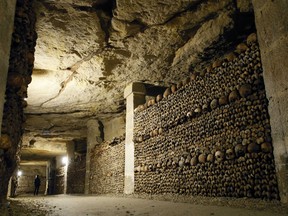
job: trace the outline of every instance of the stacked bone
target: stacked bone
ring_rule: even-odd
[[[19,138],[16,134],[22,134],[21,124],[25,120],[22,109],[27,106],[27,102],[24,100],[27,96],[27,88],[32,79],[31,78],[34,61],[34,53],[36,42],[35,21],[35,15],[32,6],[32,2],[21,1],[17,1],[17,5],[15,15],[14,30],[12,40],[8,73],[6,91],[6,101],[4,109],[1,140],[11,139],[15,136]],[[7,149],[12,146],[12,144],[4,146],[2,142],[0,142],[0,148]],[[20,139],[15,140],[9,140],[14,144],[18,145]],[[15,128],[11,127],[13,124]],[[15,130],[15,134],[13,134]]]
[[[239,44],[234,52],[226,55],[224,59],[215,61],[204,73],[193,75],[179,84],[167,89],[162,100],[152,105],[147,103],[136,110],[135,115],[134,142],[136,142],[135,149],[135,192],[160,193],[178,193],[190,195],[248,197],[253,197],[267,199],[279,199],[275,173],[269,117],[267,108],[268,102],[266,98],[262,75],[262,70],[259,50],[255,34],[251,34],[247,39],[246,43]]]
[[[91,172],[90,170],[91,176],[90,185],[91,193],[107,194],[108,193],[123,193],[124,189],[124,164],[125,152],[123,136],[113,138],[113,140],[103,142],[101,145],[97,145],[91,154]],[[119,143],[110,145],[116,140],[122,140]]]
[[[11,49],[9,63],[9,69],[8,73],[4,108],[1,134],[0,141],[0,197],[6,194],[6,184],[8,185],[9,179],[19,161],[19,153],[20,149],[22,132],[23,128],[22,125],[25,120],[23,109],[27,106],[27,102],[23,99],[27,97],[27,87],[31,80],[34,58],[34,49],[36,42],[35,21],[35,17],[32,6],[32,1],[18,1],[16,7],[14,23],[14,30],[12,38]]]
[[[85,184],[86,164],[86,154],[81,154],[74,152],[75,156],[74,160],[73,161],[69,161],[69,164],[67,172],[67,193],[72,194],[77,194],[84,193]]]
[[[54,193],[57,194],[64,194],[65,177],[65,167],[63,166],[60,167],[55,170],[55,184]]]

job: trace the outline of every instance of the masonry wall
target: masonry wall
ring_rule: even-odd
[[[134,132],[135,148],[135,193],[162,194],[166,193],[216,197],[250,197],[266,199],[279,199],[279,197],[273,152],[270,124],[268,110],[268,101],[266,97],[262,74],[262,67],[259,49],[255,34],[249,36],[246,42],[238,45],[234,52],[228,54],[221,59],[217,59],[206,69],[199,73],[194,73],[188,78],[182,82],[172,86],[165,91],[162,100],[160,95],[137,108],[135,115],[135,128]]]
[[[18,195],[30,193],[34,193],[34,180],[36,175],[39,175],[41,182],[41,184],[39,190],[39,195],[43,195],[45,194],[46,186],[46,166],[34,166],[30,165],[32,166],[21,166],[22,176],[18,177],[18,186],[16,190],[16,194]]]
[[[257,0],[252,0],[255,13],[255,20],[257,28],[257,33],[259,36],[259,42],[263,61],[264,77],[266,88],[267,98],[269,98],[269,111],[271,118],[271,123],[272,135],[274,146],[274,153],[276,164],[281,201],[287,204],[288,202],[288,141],[288,124],[287,126],[288,118],[288,102],[287,98],[288,86],[288,78],[287,73],[288,61],[287,63],[288,54],[287,50],[288,44],[288,13],[283,8],[288,8],[288,1],[284,0],[273,1],[263,0],[265,1]]]

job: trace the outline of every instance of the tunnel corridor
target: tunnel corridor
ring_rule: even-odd
[[[288,215],[288,113],[287,39],[288,1],[250,0],[169,0],[165,1],[159,0],[0,0],[0,133],[0,216],[43,215],[131,215],[193,215],[198,216],[227,215],[280,216]],[[41,181],[39,195],[34,196],[35,176],[39,176]]]

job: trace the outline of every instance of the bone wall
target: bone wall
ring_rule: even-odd
[[[91,157],[91,161],[90,192],[93,194],[123,193],[124,185],[124,141],[124,135],[118,137],[114,137],[112,140],[103,142],[101,145],[97,145],[92,152]]]
[[[252,34],[232,52],[220,59],[215,60],[206,70],[199,73],[194,73],[188,78],[168,88],[163,95],[159,95],[154,99],[149,100],[146,104],[139,106],[135,111],[135,128],[134,132],[135,150],[135,193],[163,194],[167,193],[219,197],[248,197],[268,199],[279,199],[278,189],[272,147],[272,142],[267,100],[262,75],[262,68],[259,49],[256,34]]]
[[[27,102],[23,99],[27,97],[27,86],[31,81],[31,77],[34,61],[34,49],[36,42],[35,21],[36,21],[32,6],[32,1],[22,1],[18,0],[16,3],[16,7],[13,32],[10,53],[9,66],[7,78],[7,82],[5,96],[5,104],[4,104],[1,134],[0,141],[0,201],[6,197],[9,179],[19,163],[19,154],[21,143],[21,137],[23,133],[23,124],[25,121],[25,117],[23,114],[23,108],[27,107]]]
[[[1,26],[0,33],[1,37],[0,41],[0,56],[2,60],[1,59],[0,66],[1,70],[0,74],[1,78],[0,83],[0,126],[2,123],[2,119],[4,100],[6,82],[9,63],[9,55],[6,54],[11,52],[10,51],[10,47],[12,36],[13,27],[14,19],[14,14],[15,10],[16,0],[12,0],[10,1],[1,1],[0,4],[0,15],[1,13],[0,20]],[[0,128],[0,134],[1,132],[1,126]]]
[[[85,183],[86,163],[86,158],[85,154],[82,154],[76,153],[74,158],[73,161],[70,161],[68,166],[67,175],[67,193],[70,194],[77,193],[82,194],[84,193]]]
[[[55,172],[55,184],[54,188],[55,188],[54,194],[64,194],[64,190],[65,178],[65,168],[66,167],[62,166],[58,168],[57,168]]]

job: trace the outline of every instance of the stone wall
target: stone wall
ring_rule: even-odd
[[[17,196],[18,195],[29,193],[34,193],[34,180],[36,175],[39,175],[41,182],[41,184],[39,190],[39,195],[43,195],[45,194],[46,186],[46,166],[34,166],[30,165],[32,166],[21,166],[22,176],[18,177],[18,186],[16,192]]]
[[[114,117],[113,119],[106,121],[103,122],[104,128],[104,140],[110,140],[114,138],[114,137],[118,137],[124,134],[125,132],[125,117],[126,116],[122,115],[118,117]]]
[[[77,193],[84,194],[85,184],[86,163],[86,155],[84,154],[80,154],[78,153],[75,158],[71,161],[70,162],[68,166],[67,177],[67,193],[70,194],[70,193],[73,194]]]
[[[118,137],[110,141],[103,142],[101,145],[97,145],[94,149],[91,154],[91,168],[90,192],[93,194],[104,194],[111,193],[115,194],[119,193],[123,193],[124,183],[124,136]]]
[[[287,73],[288,61],[287,63],[288,54],[287,50],[288,44],[288,23],[287,25],[288,16],[287,12],[282,8],[288,8],[288,0],[271,1],[253,0],[255,15],[255,20],[257,28],[257,33],[259,36],[259,42],[263,64],[263,75],[265,82],[267,97],[269,100],[269,111],[271,118],[271,126],[274,149],[274,153],[278,177],[278,181],[281,200],[284,203],[288,203],[288,133],[287,135],[288,129],[288,103],[287,99],[288,85],[288,78]]]
[[[168,193],[190,195],[220,197],[250,197],[268,199],[279,199],[279,197],[272,146],[271,131],[268,110],[268,101],[266,97],[262,74],[262,68],[259,48],[257,43],[256,34],[251,34],[245,42],[238,45],[235,51],[228,54],[222,59],[217,59],[206,69],[199,73],[193,73],[190,77],[166,90],[163,95],[159,95],[156,99],[151,99],[144,105],[139,106],[135,111],[135,128],[134,132],[135,148],[135,193],[163,194]]]
[[[5,198],[7,193],[9,180],[16,167],[19,162],[19,154],[21,143],[21,138],[23,131],[23,123],[25,120],[23,113],[23,108],[27,106],[27,102],[23,99],[27,97],[27,86],[31,81],[31,77],[34,61],[34,48],[36,43],[35,22],[35,15],[32,6],[32,1],[23,1],[17,0],[14,24],[14,31],[12,36],[12,40],[10,52],[9,67],[8,72],[4,106],[0,142],[0,201]]]

